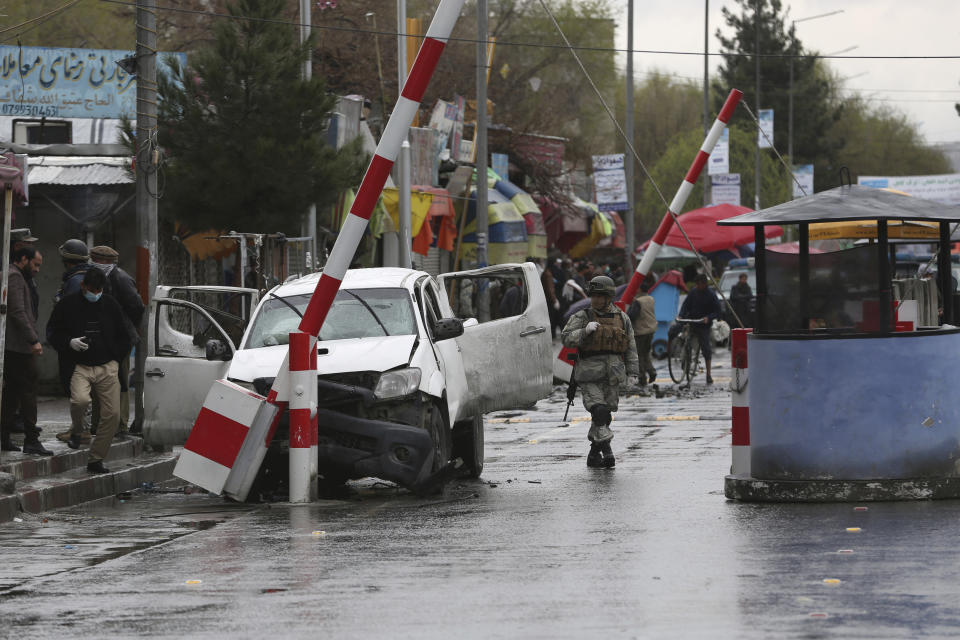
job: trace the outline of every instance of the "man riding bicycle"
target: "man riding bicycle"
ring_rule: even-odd
[[[716,294],[707,287],[707,277],[703,274],[697,274],[694,280],[695,288],[689,293],[680,310],[678,317],[682,319],[699,320],[700,324],[691,324],[691,329],[697,337],[706,365],[706,384],[712,384],[711,368],[712,354],[711,331],[712,321],[720,317],[721,309]]]

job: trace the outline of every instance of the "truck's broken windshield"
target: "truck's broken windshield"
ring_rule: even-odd
[[[385,335],[411,335],[418,331],[409,292],[400,288],[379,289],[360,289],[339,291],[325,320],[319,336],[320,341],[338,340],[353,338],[377,337]],[[254,319],[244,348],[256,348],[288,343],[290,332],[297,330],[301,318],[289,305],[293,306],[302,313],[309,303],[310,293],[277,299],[267,299],[262,306]]]

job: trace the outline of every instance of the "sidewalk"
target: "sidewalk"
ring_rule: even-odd
[[[46,448],[54,452],[54,456],[42,456],[12,452],[0,452],[0,523],[12,520],[21,512],[35,513],[51,509],[74,505],[135,489],[145,482],[154,482],[170,479],[176,460],[176,453],[146,453],[141,437],[129,436],[122,440],[115,439],[105,460],[105,464],[112,472],[107,474],[92,474],[86,471],[88,444],[75,451],[56,438],[56,433],[70,429],[69,400],[64,397],[40,397],[38,403],[38,424],[42,429],[40,438]],[[23,434],[12,434],[15,443],[22,444]]]

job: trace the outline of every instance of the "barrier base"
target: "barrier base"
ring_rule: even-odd
[[[746,476],[728,475],[725,479],[724,493],[728,499],[749,502],[850,502],[960,499],[960,477],[941,478],[891,479],[869,480],[810,480],[800,481],[762,480]]]

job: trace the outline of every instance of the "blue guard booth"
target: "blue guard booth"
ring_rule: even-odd
[[[723,225],[750,225],[755,228],[756,248],[757,303],[755,327],[748,337],[750,472],[725,478],[726,497],[745,501],[832,501],[960,498],[960,393],[956,392],[955,372],[960,360],[960,322],[954,315],[950,257],[950,224],[960,222],[960,208],[858,185],[848,185],[719,222]],[[894,257],[890,236],[905,221],[918,221],[938,228],[940,236],[936,280],[894,281]],[[811,224],[846,222],[875,225],[875,238],[868,243],[840,251],[810,254],[809,237]],[[766,251],[763,226],[796,224],[800,249],[798,255]],[[939,300],[940,318],[936,311],[921,321],[909,292],[923,290]]]

